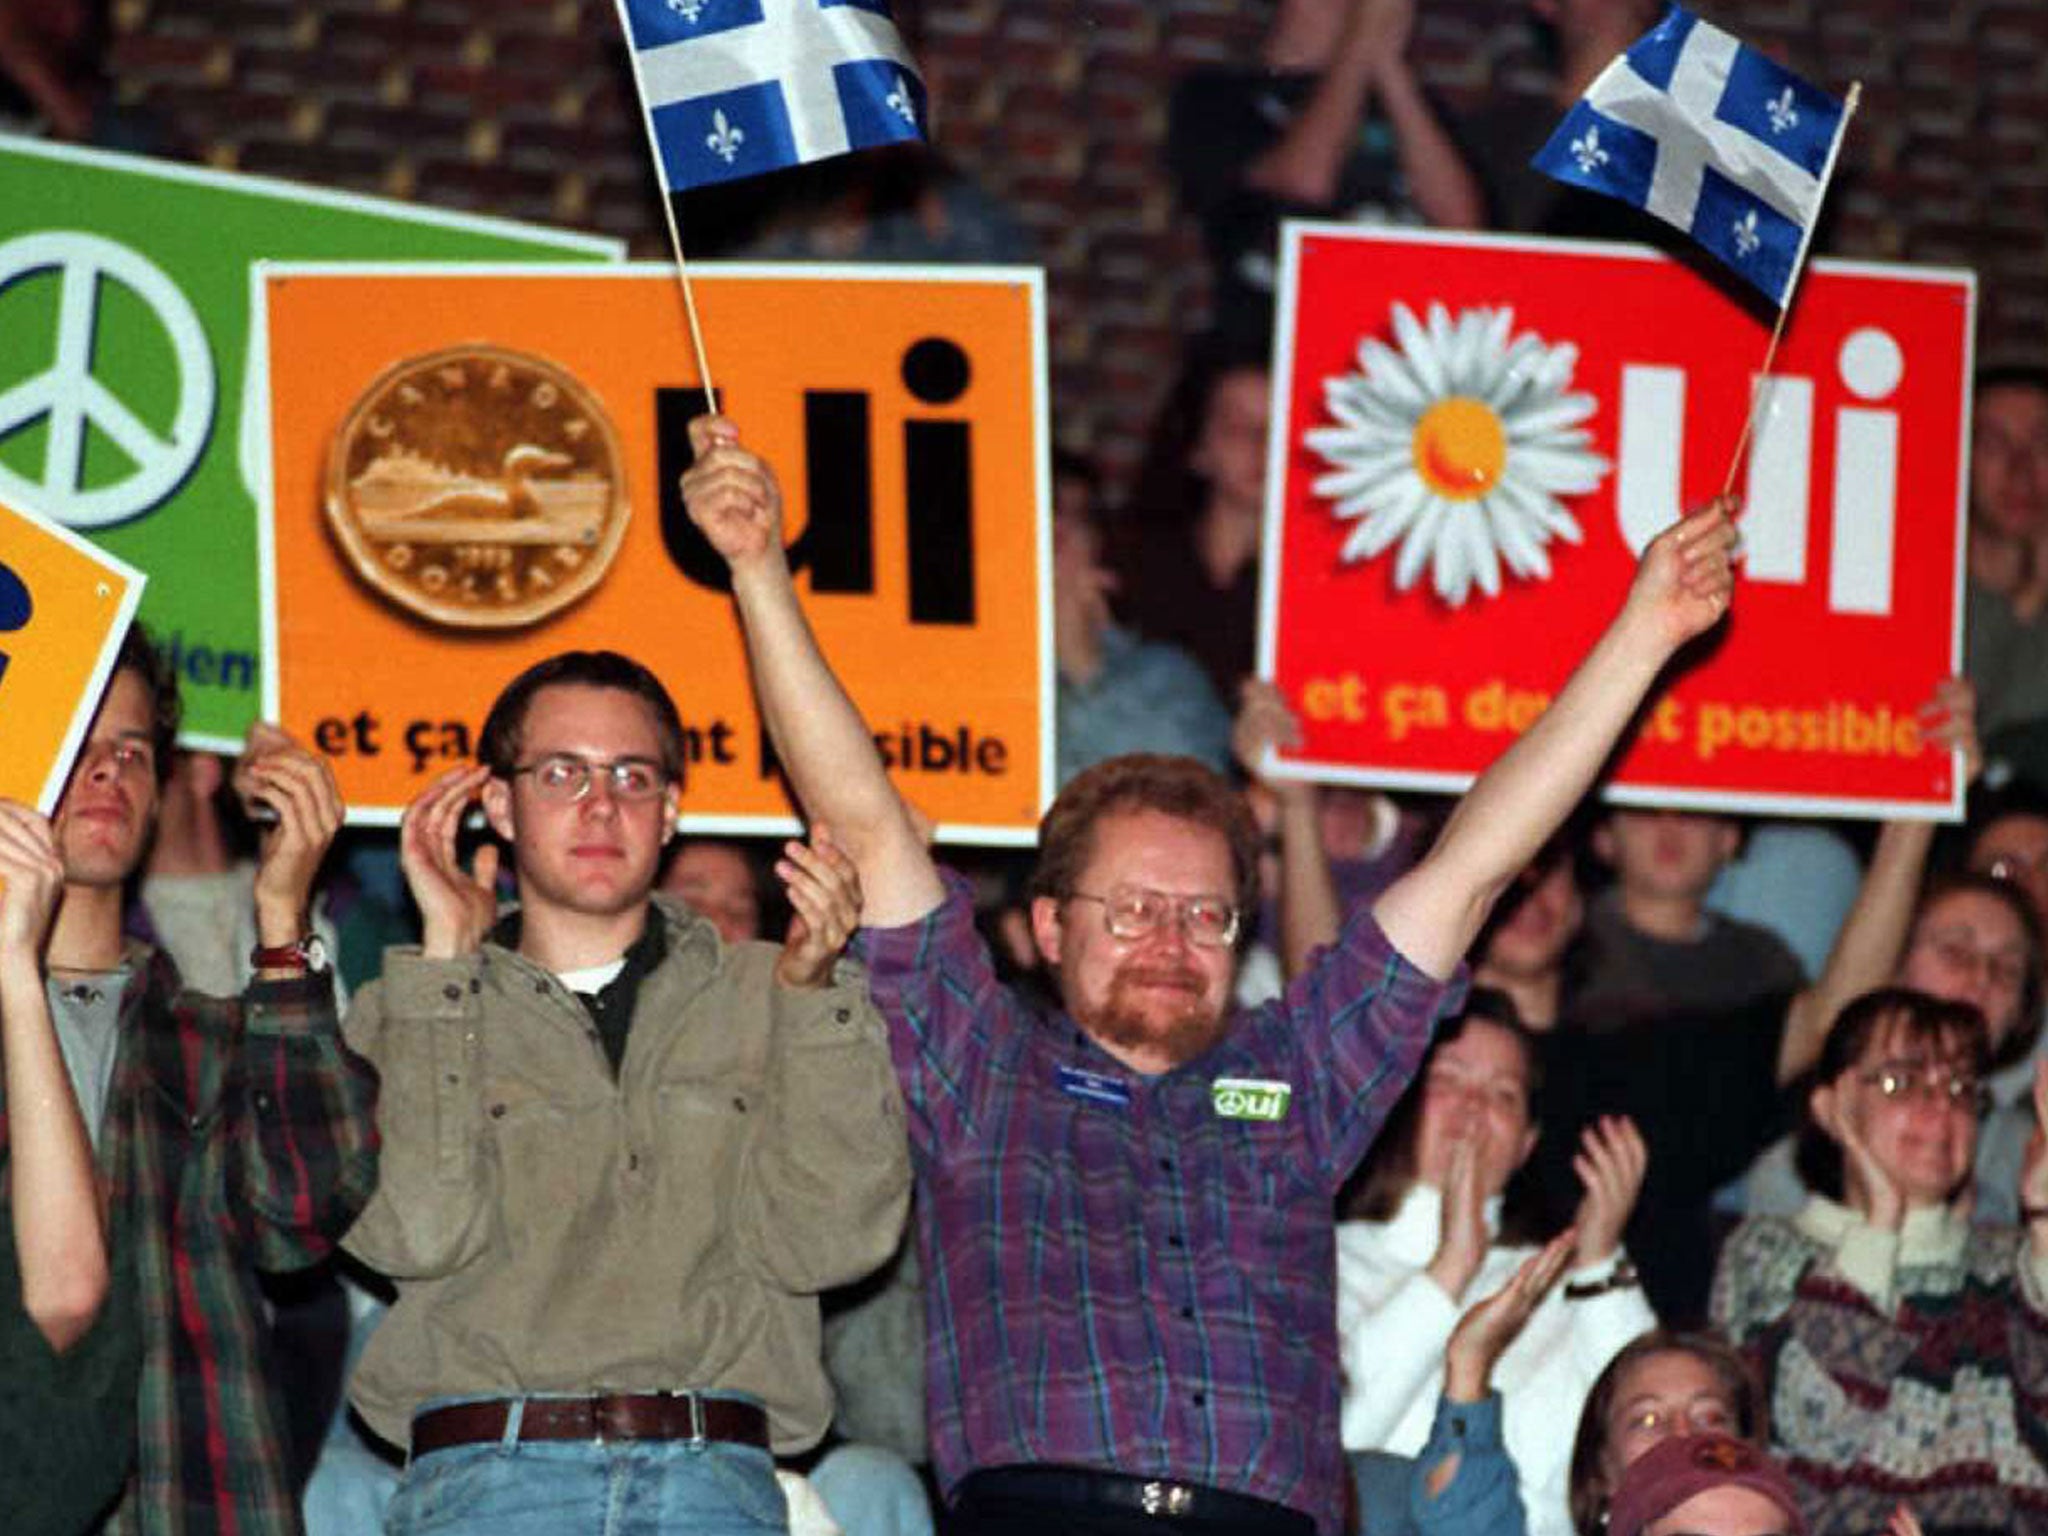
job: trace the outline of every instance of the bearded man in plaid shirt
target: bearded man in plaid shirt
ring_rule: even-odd
[[[909,1116],[927,1304],[927,1398],[934,1460],[956,1533],[1336,1533],[1344,1512],[1334,1301],[1333,1201],[1415,1071],[1436,1019],[1457,1006],[1462,957],[1497,898],[1581,797],[1666,662],[1728,609],[1733,528],[1721,504],[1687,519],[1650,544],[1619,614],[1542,718],[1478,780],[1426,858],[1348,922],[1276,1004],[1231,1010],[1241,916],[1256,899],[1257,837],[1225,781],[1187,758],[1113,758],[1070,781],[1043,819],[1031,917],[1036,941],[1054,970],[1062,1008],[1046,1018],[997,981],[963,881],[941,874],[803,618],[785,556],[775,475],[715,416],[691,423],[695,463],[682,480],[689,515],[727,562],[761,708],[804,809],[853,857],[865,893],[859,951],[889,1032]]]
[[[369,1197],[376,1178],[375,1073],[340,1040],[333,977],[307,919],[312,882],[341,822],[342,804],[329,768],[280,731],[259,723],[235,772],[236,791],[275,816],[262,838],[254,887],[258,938],[252,982],[239,999],[210,998],[185,990],[168,955],[123,936],[124,892],[149,847],[179,719],[175,681],[139,629],[131,632],[54,817],[9,804],[8,819],[62,875],[43,956],[48,1009],[106,1193],[116,1239],[108,1261],[131,1278],[142,1341],[135,1473],[107,1528],[115,1532],[264,1536],[301,1529],[286,1444],[286,1418],[271,1372],[256,1271],[298,1270],[325,1258]],[[101,1316],[93,1326],[135,1326],[137,1319]]]

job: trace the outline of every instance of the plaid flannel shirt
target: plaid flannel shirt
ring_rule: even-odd
[[[963,881],[949,873],[947,899],[918,923],[861,932],[857,944],[884,1017],[909,1113],[927,1313],[927,1402],[934,1466],[948,1494],[969,1471],[1012,1464],[1073,1464],[1203,1483],[1289,1505],[1338,1530],[1344,1504],[1334,1292],[1334,1198],[1413,1076],[1436,1020],[1459,1006],[1464,980],[1434,981],[1394,950],[1365,903],[1280,1001],[1234,1015],[1222,1040],[1196,1060],[1152,1078],[1127,1070],[1064,1016],[1043,1019],[997,981]]]
[[[240,999],[215,999],[185,990],[168,955],[137,944],[120,1010],[120,1040],[100,1153],[101,1174],[126,1210],[144,1336],[136,1476],[107,1529],[118,1536],[264,1536],[301,1530],[300,1510],[291,1486],[285,1412],[274,1383],[256,1272],[303,1269],[329,1254],[372,1192],[376,1175],[375,1072],[341,1044],[331,975],[253,983]]]

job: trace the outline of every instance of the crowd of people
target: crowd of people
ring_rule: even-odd
[[[1737,506],[1713,502],[1650,542],[1610,622],[1542,716],[1456,801],[1308,784],[1266,768],[1298,724],[1254,669],[1277,223],[1297,214],[1668,242],[1659,226],[1526,169],[1561,107],[1656,17],[1653,0],[1534,0],[1553,68],[1551,108],[1458,119],[1414,74],[1412,0],[1279,0],[1257,64],[1194,73],[1173,100],[1168,165],[1212,258],[1215,329],[1190,343],[1133,490],[1115,506],[1085,458],[1057,456],[1052,520],[1059,788],[1031,856],[978,852],[942,865],[808,626],[783,551],[780,481],[728,418],[693,422],[686,512],[727,566],[755,695],[807,836],[775,847],[679,837],[685,741],[671,687],[619,649],[565,652],[501,682],[475,758],[424,788],[395,836],[348,828],[328,763],[266,724],[235,760],[179,749],[176,682],[140,628],[129,634],[55,814],[0,800],[0,1294],[0,1525],[20,1533],[823,1533],[1430,1532],[1445,1536],[1955,1536],[2048,1531],[2048,995],[2048,369],[1997,365],[1975,381],[1962,678],[1929,680],[1924,730],[1974,781],[1965,826],[1802,824],[1597,804],[1599,771],[1671,662],[1736,611]],[[908,212],[881,225],[814,171],[801,204],[753,219],[780,251],[1014,257],[1021,236],[956,172],[894,157],[886,174]],[[41,72],[23,93],[57,129],[88,105]]]

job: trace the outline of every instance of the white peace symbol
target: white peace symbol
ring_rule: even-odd
[[[149,513],[182,484],[210,436],[216,389],[215,371],[204,328],[185,294],[155,265],[127,246],[84,232],[40,231],[0,244],[0,293],[20,278],[55,269],[62,275],[55,352],[50,368],[0,393],[0,440],[46,416],[48,423],[42,480],[24,479],[0,463],[0,501],[11,501],[72,527],[104,527]],[[147,306],[169,339],[178,373],[177,407],[168,438],[160,436],[94,376],[92,369],[101,282],[125,284]],[[89,490],[81,486],[87,426],[106,435],[136,467],[126,477]]]

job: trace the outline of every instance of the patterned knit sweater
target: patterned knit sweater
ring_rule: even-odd
[[[1882,1233],[1836,1202],[1815,1198],[1796,1219],[1750,1218],[1732,1235],[1722,1255],[1713,1291],[1714,1320],[1755,1360],[1768,1391],[1773,1445],[1801,1487],[1815,1536],[1859,1536],[1880,1530],[1894,1505],[1907,1502],[1930,1536],[1985,1532],[2048,1533],[2048,1267],[2031,1258],[2024,1235],[2010,1227],[1973,1226],[1941,1209],[1911,1212],[1901,1232]]]

